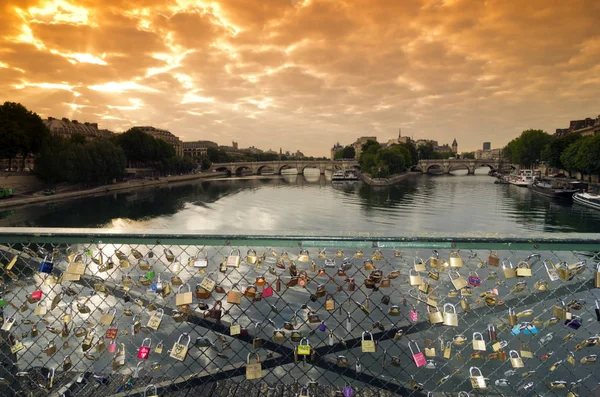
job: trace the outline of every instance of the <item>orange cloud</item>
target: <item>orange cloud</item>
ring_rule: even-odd
[[[597,92],[600,88],[600,35],[597,28],[600,15],[600,3],[590,0],[557,1],[445,0],[286,0],[278,1],[218,0],[5,0],[0,8],[0,100],[19,101],[44,116],[73,117],[119,131],[136,123],[155,124],[187,139],[211,139],[226,145],[232,139],[244,146],[274,147],[274,143],[295,152],[296,148],[308,154],[326,155],[333,142],[351,143],[359,135],[376,135],[383,141],[394,136],[399,127],[416,138],[430,138],[446,143],[457,137],[460,151],[479,148],[482,141],[491,141],[495,147],[505,144],[524,128],[532,127],[550,130],[564,125],[572,118],[595,116],[598,112]]]

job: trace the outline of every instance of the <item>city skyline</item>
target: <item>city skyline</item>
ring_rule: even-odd
[[[539,128],[551,133],[573,119],[596,117],[600,109],[596,95],[600,86],[600,36],[596,28],[600,5],[595,1],[543,2],[452,0],[411,0],[402,2],[343,0],[220,1],[170,0],[93,1],[89,0],[7,0],[0,11],[0,101],[20,102],[43,117],[65,117],[98,124],[113,131],[123,131],[134,125],[149,125],[170,131],[185,141],[208,140],[223,143],[238,141],[241,147],[269,148],[274,145],[294,148],[310,156],[328,156],[333,143],[351,144],[359,136],[376,136],[381,143],[397,137],[400,127],[404,136],[448,143],[457,138],[460,153],[480,149],[484,141],[499,149],[527,128]]]

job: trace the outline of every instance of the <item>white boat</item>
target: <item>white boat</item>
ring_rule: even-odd
[[[346,181],[359,180],[357,171],[352,169],[352,170],[335,171],[332,176],[332,180],[335,181]]]
[[[573,198],[574,202],[585,206],[600,210],[600,195],[593,194],[587,193],[574,193]]]
[[[532,184],[534,180],[534,174],[533,170],[520,170],[519,175],[510,175],[508,181],[510,183],[517,186],[522,187],[526,187]]]

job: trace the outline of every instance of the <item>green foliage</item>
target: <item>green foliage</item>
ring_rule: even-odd
[[[542,130],[534,130],[530,129],[522,132],[520,136],[510,141],[504,151],[504,152],[513,164],[518,164],[524,167],[531,167],[542,159],[542,152],[544,149],[551,141],[551,136]]]
[[[388,148],[383,148],[375,141],[367,141],[363,146],[359,161],[362,171],[371,174],[372,177],[386,177],[392,174],[397,174],[406,171],[407,164],[410,164],[412,157],[410,150],[403,145],[395,145]]]
[[[461,158],[464,159],[475,159],[475,152],[463,152],[465,153],[461,153]]]
[[[353,146],[347,146],[342,149],[338,150],[334,155],[334,160],[349,159],[355,159],[356,152]]]
[[[579,172],[590,175],[600,175],[600,135],[595,136],[586,136],[570,144],[563,152],[560,158],[560,160],[566,170]]]
[[[21,167],[24,168],[25,161],[30,154],[35,154],[39,153],[43,145],[50,138],[50,133],[37,114],[28,110],[22,105],[18,103],[6,102],[0,107],[0,158],[5,158],[9,159],[9,164],[12,164],[12,159],[21,154],[23,161]]]
[[[432,142],[426,142],[426,143],[419,146],[417,150],[418,150],[418,155],[420,160],[434,159],[435,153],[434,147]]]
[[[550,166],[561,169],[567,169],[567,167],[562,163],[561,158],[562,153],[566,150],[566,148],[580,139],[581,139],[581,134],[568,134],[561,137],[552,137],[551,141],[547,144],[541,154],[543,160],[548,162]]]
[[[212,165],[212,163],[207,157],[203,157],[201,160],[200,165],[201,163],[201,168],[204,172],[204,170],[208,170]]]
[[[416,147],[414,143],[410,142],[406,143],[401,143],[397,145],[406,149],[407,149],[410,154],[410,157],[407,157],[406,156],[407,166],[412,166],[418,164],[419,157],[417,148]]]
[[[133,167],[144,166],[155,161],[161,160],[160,154],[167,150],[161,143],[157,143],[157,141],[165,143],[164,141],[156,139],[150,135],[136,128],[132,128],[124,133],[116,135],[112,138],[113,142],[122,148],[125,153],[127,159]]]
[[[125,174],[126,159],[124,151],[109,140],[99,138],[83,143],[59,137],[51,137],[41,150],[35,164],[35,172],[41,180],[51,183],[58,183],[62,182],[91,184],[92,185],[107,184],[123,178]]]

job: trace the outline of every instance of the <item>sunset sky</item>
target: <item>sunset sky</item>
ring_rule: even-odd
[[[600,0],[147,0],[0,0],[0,101],[18,101],[42,116],[66,117],[95,123],[119,133],[134,125],[150,125],[168,129],[183,140],[209,139],[229,146],[234,139],[240,146],[303,151],[307,155],[327,155],[334,142],[351,143],[359,136],[376,135],[381,142],[397,136],[399,130],[416,139],[427,138],[449,143],[456,137],[460,151],[479,149],[485,140],[500,148],[526,128],[541,128],[550,132],[568,125],[569,120],[600,115]]]

